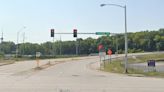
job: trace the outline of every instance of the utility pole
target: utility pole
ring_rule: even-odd
[[[78,38],[76,36],[76,55],[78,55]]]
[[[22,45],[23,48],[22,55],[24,55],[25,49],[25,31],[23,34],[23,45],[22,43],[23,47]]]
[[[124,7],[124,11],[125,17],[124,15],[125,19],[125,73],[128,73],[128,64],[127,66],[128,62],[128,45],[127,32],[127,15],[126,4]]]
[[[60,56],[62,53],[62,46],[61,35],[60,36]]]
[[[51,49],[49,50],[52,50],[48,52],[54,56],[54,39],[55,31],[56,30],[52,29],[50,31],[50,37],[52,37],[52,40],[53,42],[51,46]]]
[[[25,26],[18,31],[17,32],[17,41],[16,54],[16,58],[18,58],[19,50],[19,34],[22,30],[23,32],[23,29],[27,28]]]
[[[125,63],[124,61],[125,65],[125,73],[128,73],[128,64],[127,66],[128,62],[128,44],[127,31],[127,14],[126,5],[124,6],[116,4],[102,4],[99,6],[103,7],[107,5],[110,6],[114,6],[119,7],[124,9],[124,15],[125,21],[124,19],[125,23],[124,22],[125,30]]]
[[[53,38],[52,49],[52,54],[54,58],[54,52],[55,54],[54,49],[54,36]]]
[[[3,29],[2,31],[1,40],[0,51],[1,52],[2,52],[2,48],[3,38]]]
[[[117,53],[115,54],[118,54],[118,39],[116,34],[115,38],[116,36],[116,51]]]
[[[4,38],[3,37],[3,29],[2,32],[1,39],[1,43],[2,43]]]

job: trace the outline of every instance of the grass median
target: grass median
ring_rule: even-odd
[[[1,58],[0,62],[0,66],[11,64],[15,63],[14,62],[13,60],[2,60]]]
[[[115,58],[117,59],[113,59],[112,62],[108,63],[107,62],[109,61],[106,61],[105,66],[102,70],[107,72],[118,73],[122,73],[123,75],[124,71],[124,62],[123,58]],[[156,60],[156,62],[158,62],[164,60],[164,53],[160,54],[156,54],[140,55],[135,57],[133,56],[128,58],[128,62],[129,64],[136,63],[143,63],[148,61],[146,60]],[[128,68],[128,74],[131,75],[136,75],[145,76],[160,77],[164,77],[164,72],[158,72],[154,71],[146,72],[142,70],[136,69]]]

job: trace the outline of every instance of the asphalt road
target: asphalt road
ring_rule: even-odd
[[[147,62],[143,63],[141,63],[129,64],[129,67],[135,69],[145,71],[143,72],[155,71],[159,72],[164,73],[164,62],[163,61],[161,62],[156,62],[155,66],[156,65],[155,67],[148,67],[148,66]]]
[[[18,63],[10,65],[2,66],[0,68],[0,92],[164,92],[164,79],[160,78],[138,77],[134,77],[125,75],[117,74],[102,72],[98,70],[96,70],[99,66],[99,58],[97,57],[86,57],[88,58],[79,59],[75,59],[71,61],[58,64],[50,66],[40,70],[35,70],[34,68],[35,66],[33,61],[27,61],[23,63]],[[56,62],[52,61],[50,62],[53,64]],[[48,61],[44,61],[45,63]]]

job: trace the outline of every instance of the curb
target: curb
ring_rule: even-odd
[[[13,64],[16,62],[12,62],[10,63],[0,63],[0,66],[8,65]]]

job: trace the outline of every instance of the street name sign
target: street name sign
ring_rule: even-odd
[[[97,32],[94,34],[99,35],[105,35],[109,36],[110,34],[110,32]]]

